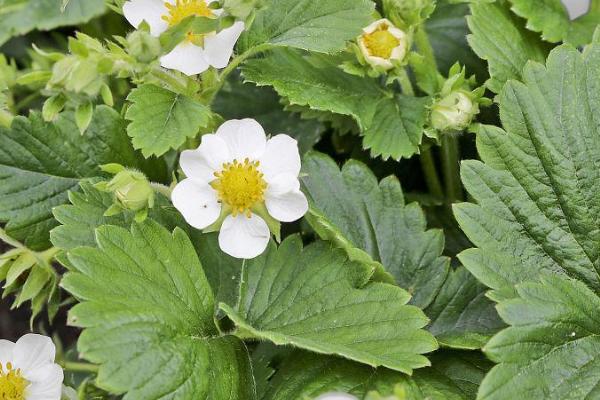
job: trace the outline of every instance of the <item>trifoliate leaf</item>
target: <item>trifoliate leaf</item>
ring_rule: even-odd
[[[295,351],[281,361],[281,366],[269,381],[268,390],[262,400],[313,399],[320,395],[330,392],[350,393],[361,399],[368,393],[380,393],[385,400],[399,387],[407,394],[406,400],[474,400],[479,383],[492,364],[479,353],[453,352],[436,353],[432,358],[433,366],[415,371],[412,377],[382,368],[376,370],[369,367],[335,357],[319,355],[300,351]]]
[[[263,127],[268,134],[275,135],[281,133],[288,134],[296,139],[301,153],[305,153],[313,147],[320,139],[325,130],[325,125],[316,119],[302,119],[299,113],[285,111],[280,103],[280,99],[271,88],[259,87],[249,83],[244,84],[237,77],[230,80],[228,85],[220,91],[213,105],[213,110],[225,119],[255,118]]]
[[[5,0],[0,3],[0,14],[2,17],[0,20],[0,44],[6,42],[10,37],[24,34],[35,29],[47,31],[60,26],[75,25],[86,22],[104,13],[106,9],[104,0],[71,0],[62,10],[60,1],[54,0]]]
[[[313,210],[307,219],[319,234],[340,245],[348,241],[348,246],[341,246],[350,253],[356,248],[366,252],[373,260],[381,262],[387,271],[392,275],[399,286],[408,290],[413,296],[411,303],[424,309],[432,302],[447,276],[449,267],[449,258],[441,256],[444,246],[444,238],[441,230],[427,230],[424,214],[416,202],[406,205],[401,187],[397,179],[393,177],[387,178],[379,183],[373,173],[363,164],[357,161],[350,161],[340,170],[334,161],[326,155],[318,153],[310,153],[304,158],[303,169],[305,176],[301,179]]]
[[[465,66],[468,74],[476,74],[482,83],[488,76],[487,68],[485,64],[473,51],[467,42],[466,36],[469,32],[466,16],[470,14],[468,4],[454,4],[447,0],[437,1],[436,9],[433,14],[426,21],[424,25],[435,54],[437,60],[439,71],[447,72],[457,61],[462,65]]]
[[[84,181],[80,183],[81,191],[68,193],[71,204],[56,207],[53,211],[56,220],[62,224],[50,231],[50,237],[54,246],[66,251],[83,246],[93,247],[96,243],[94,233],[97,228],[103,225],[112,225],[127,228],[134,222],[136,212],[124,210],[113,216],[106,216],[106,211],[114,202],[112,195],[97,189],[89,182]],[[215,297],[219,301],[234,302],[237,297],[242,262],[223,253],[219,247],[216,235],[205,234],[188,226],[180,214],[172,205],[169,199],[161,195],[157,195],[154,207],[150,209],[148,217],[170,230],[178,227],[185,230],[196,248]]]
[[[500,319],[492,303],[485,295],[487,288],[476,280],[465,268],[461,267],[455,270],[451,271],[434,301],[424,311],[431,320],[428,330],[435,335],[440,344],[447,347],[466,349],[480,349],[491,337],[505,326]]]
[[[132,121],[127,128],[128,135],[132,138],[133,147],[140,149],[145,157],[153,155],[161,156],[169,150],[179,148],[186,140],[198,134],[201,127],[208,125],[210,118],[210,110],[202,104],[181,94],[178,94],[151,84],[145,84],[133,90],[127,98],[132,103],[126,114],[126,119]]]
[[[256,12],[255,20],[249,30],[243,34],[238,43],[238,52],[244,52],[258,46],[270,48],[275,46],[290,47],[324,53],[333,53],[344,49],[347,41],[352,40],[360,34],[362,28],[368,25],[372,20],[372,14],[374,10],[374,3],[368,0],[331,0],[325,1],[303,0],[270,0],[262,9]]]
[[[541,32],[543,39],[555,43],[564,41],[577,46],[583,45],[591,42],[594,32],[600,23],[600,1],[596,0],[591,0],[588,12],[572,21],[567,10],[561,0],[539,0],[534,2],[527,0],[510,0],[514,12],[527,20],[527,28],[536,32]]]
[[[599,379],[594,375],[598,346],[595,333],[600,327],[595,316],[598,300],[594,292],[600,291],[600,199],[598,195],[600,180],[600,141],[597,111],[600,101],[597,88],[600,81],[600,45],[589,46],[582,54],[572,46],[564,45],[552,51],[545,66],[537,63],[529,63],[523,74],[523,83],[510,81],[499,98],[501,117],[505,130],[493,127],[483,127],[477,136],[479,153],[484,163],[476,161],[463,162],[462,170],[463,182],[477,203],[455,205],[455,215],[466,234],[478,248],[464,251],[459,257],[465,266],[484,284],[494,289],[493,298],[500,302],[499,310],[504,320],[513,326],[492,339],[493,358],[504,363],[487,380],[479,396],[483,399],[504,399],[519,396],[549,399],[576,399],[596,397],[592,387]],[[523,283],[529,281],[537,282],[548,273],[573,278],[580,282],[570,282],[557,278],[544,278],[541,284]]]
[[[98,165],[114,162],[135,168],[142,166],[127,137],[123,121],[115,111],[104,106],[98,106],[86,133],[81,135],[71,113],[61,115],[53,123],[44,122],[40,114],[32,113],[29,118],[17,117],[13,122],[11,129],[0,128],[0,221],[7,223],[5,229],[8,235],[22,242],[32,250],[41,250],[49,247],[49,231],[57,224],[52,215],[52,208],[68,202],[67,193],[71,190],[76,190],[80,179],[102,175]]]
[[[410,374],[413,369],[429,365],[427,359],[422,355],[435,349],[437,345],[433,336],[421,329],[427,322],[425,315],[417,307],[406,305],[411,296],[400,287],[378,282],[368,282],[372,272],[362,264],[349,261],[341,250],[332,250],[326,242],[317,242],[303,249],[301,239],[297,236],[290,236],[277,250],[272,243],[267,252],[259,258],[246,262],[240,292],[240,298],[235,307],[221,303],[220,307],[237,326],[237,334],[244,337],[268,340],[280,345],[291,345],[316,352],[328,354],[335,354],[373,366],[381,365]]]
[[[490,78],[486,83],[487,87],[495,93],[500,93],[504,84],[511,79],[520,79],[523,68],[529,60],[543,62],[547,54],[548,46],[543,43],[537,35],[525,29],[523,20],[513,15],[505,4],[500,2],[491,3],[480,2],[471,4],[471,16],[467,19],[472,34],[468,37],[469,43],[475,52],[483,59],[488,61]]]
[[[500,364],[492,369],[482,383],[478,399],[500,400],[525,396],[532,399],[562,400],[597,399],[597,383],[600,378],[600,371],[596,367],[600,362],[600,323],[596,317],[600,304],[600,298],[583,283],[555,275],[542,277],[541,282],[529,282],[517,285],[517,298],[501,302],[498,306],[499,313],[511,327],[496,335],[485,347],[486,355]]]
[[[243,342],[232,336],[220,336],[213,320],[214,299],[193,246],[183,231],[177,228],[172,234],[155,222],[149,220],[141,225],[134,224],[131,231],[112,226],[104,226],[96,230],[97,248],[79,248],[69,252],[69,259],[76,272],[70,272],[63,278],[62,285],[82,302],[70,310],[69,323],[85,329],[78,340],[78,350],[83,357],[101,365],[97,380],[100,387],[115,393],[127,393],[124,399],[180,399],[251,400],[255,398],[254,385],[247,351]]]
[[[462,204],[455,206],[455,214],[461,226],[469,238],[479,249],[466,250],[460,257],[466,267],[487,286],[497,289],[528,280],[536,280],[543,271],[560,273],[579,279],[595,290],[600,290],[600,278],[598,273],[600,233],[600,204],[597,193],[600,171],[595,167],[600,148],[596,110],[600,105],[600,98],[594,88],[600,80],[600,45],[593,45],[582,55],[572,47],[562,46],[552,51],[546,66],[533,62],[524,70],[524,83],[509,82],[500,98],[501,118],[506,130],[485,126],[477,136],[479,153],[484,163],[476,161],[465,161],[462,168],[463,182],[478,204]]]
[[[363,139],[363,148],[371,150],[372,155],[396,159],[407,158],[418,152],[421,141],[427,113],[426,106],[429,99],[397,95],[387,92],[374,79],[367,79],[345,73],[339,68],[336,57],[318,55],[304,56],[293,50],[278,50],[270,53],[267,57],[249,61],[243,68],[243,77],[261,86],[270,85],[293,105],[308,106],[314,110],[331,112],[353,117],[359,125]]]

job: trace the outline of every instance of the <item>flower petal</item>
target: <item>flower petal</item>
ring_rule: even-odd
[[[301,168],[301,162],[298,148],[298,144],[296,140],[289,136],[284,134],[280,134],[268,140],[264,154],[260,160],[260,168],[264,175],[267,181],[282,173],[298,176]]]
[[[172,200],[173,204],[179,211],[190,225],[198,229],[203,229],[209,226],[217,220],[221,211],[221,205],[218,201],[217,195],[213,188],[206,183],[192,179],[185,179],[176,185],[172,193]]]
[[[255,119],[243,119],[241,120],[229,120],[222,124],[217,130],[216,135],[223,139],[228,145],[231,156],[238,161],[242,161],[246,158],[253,160],[259,160],[264,153],[266,146],[266,136],[263,128]]]
[[[24,372],[24,378],[31,382],[27,388],[27,399],[44,400],[56,400],[61,398],[62,389],[62,385],[64,378],[64,374],[62,368],[56,364],[48,364],[43,367],[30,371]]]
[[[193,178],[197,180],[201,180],[208,183],[215,179],[214,172],[222,169],[222,164],[232,160],[228,147],[225,141],[219,137],[213,134],[202,135],[202,141],[199,147],[195,150],[187,150],[182,153],[180,159],[180,166],[188,178]]]
[[[8,340],[2,340],[4,339],[0,340],[0,363],[4,364],[7,362],[12,360],[15,343],[12,342]]]
[[[15,344],[13,352],[13,361],[16,367],[20,368],[25,374],[28,371],[37,369],[46,365],[54,363],[55,355],[55,345],[49,337],[36,334],[26,334],[19,339]]]
[[[162,19],[162,16],[167,14],[168,10],[164,5],[164,1],[160,0],[129,0],[123,6],[123,13],[128,22],[136,28],[145,20],[150,27],[150,31],[153,36],[158,36],[168,29],[168,23]]]
[[[229,62],[233,52],[236,43],[244,29],[245,26],[243,22],[237,21],[230,27],[225,29],[213,36],[209,36],[205,38],[204,48],[205,52],[205,57],[210,65],[216,68],[225,68]]]
[[[269,214],[276,219],[283,222],[292,222],[297,220],[304,216],[308,210],[308,202],[305,195],[299,190],[293,190],[285,193],[273,194],[267,192],[265,203]]]
[[[209,68],[209,65],[205,58],[204,49],[190,42],[186,41],[179,44],[169,53],[161,57],[161,65],[165,68],[179,71],[189,76],[199,74],[205,71]]]
[[[250,218],[242,214],[239,214],[235,217],[232,215],[227,216],[221,228],[219,236],[219,244],[221,249],[226,253],[234,257],[242,259],[251,259],[256,257],[264,252],[268,244],[270,237],[270,231],[265,221],[259,216],[252,214]]]

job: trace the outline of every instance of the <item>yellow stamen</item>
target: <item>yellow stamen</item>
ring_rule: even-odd
[[[370,55],[386,59],[390,58],[394,49],[400,45],[400,40],[390,33],[387,25],[381,24],[374,32],[367,34],[363,34],[364,44]]]
[[[0,362],[0,400],[25,400],[25,395],[26,389],[29,384],[29,382],[23,377],[20,369],[14,369],[12,364],[9,362],[4,366]]]
[[[168,10],[168,14],[162,16],[162,19],[166,21],[169,25],[171,27],[175,26],[188,17],[192,16],[209,17],[215,17],[214,11],[210,9],[204,0],[176,0],[175,5],[167,2],[164,3]]]
[[[258,170],[259,162],[255,161],[252,162],[246,158],[243,163],[235,160],[231,163],[227,163],[223,164],[223,169],[219,172],[215,172],[216,179],[211,182],[211,186],[217,191],[218,195],[219,201],[231,207],[233,215],[244,214],[249,217],[251,214],[250,209],[255,205],[264,201],[264,194],[267,186],[262,173]]]

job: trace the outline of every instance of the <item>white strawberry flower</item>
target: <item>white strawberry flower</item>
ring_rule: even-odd
[[[362,54],[367,62],[374,67],[389,70],[395,67],[395,64],[402,63],[408,54],[409,50],[409,37],[405,32],[394,26],[392,22],[385,18],[374,22],[365,28],[362,34],[357,41]]]
[[[0,340],[0,399],[21,400],[60,400],[62,391],[63,371],[60,366],[54,363],[55,355],[55,347],[51,339],[45,336],[34,334],[26,334],[15,343],[7,340]]]
[[[165,68],[177,70],[187,75],[193,75],[201,73],[212,67],[220,69],[226,67],[233,53],[234,46],[244,29],[243,21],[237,21],[231,27],[224,29],[218,33],[214,32],[203,35],[189,34],[184,41],[176,46],[172,51],[161,58],[161,65]],[[200,16],[212,18],[217,18],[223,10],[214,10],[209,6],[214,0],[131,0],[124,3],[123,10],[125,18],[136,28],[145,20],[150,28],[150,33],[154,36],[158,36],[169,28],[175,26],[188,17],[193,16]]]
[[[299,176],[301,164],[297,141],[286,134],[279,134],[267,140],[264,130],[258,122],[252,119],[227,121],[219,127],[216,133],[204,135],[200,146],[195,150],[183,151],[179,163],[187,177],[174,188],[172,195],[173,204],[182,214],[188,223],[199,230],[211,227],[215,231],[220,225],[219,244],[222,250],[233,257],[251,259],[261,254],[266,248],[271,235],[268,221],[292,222],[301,218],[308,210],[307,199],[300,189]]]

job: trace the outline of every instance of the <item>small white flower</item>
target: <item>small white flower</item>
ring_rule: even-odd
[[[344,393],[337,393],[330,392],[332,393],[327,393],[320,396],[315,399],[316,400],[358,400],[358,398],[354,396]]]
[[[374,67],[378,67],[384,70],[389,70],[393,68],[395,63],[401,63],[407,56],[409,49],[409,44],[408,35],[403,31],[394,26],[390,20],[384,18],[374,22],[363,29],[363,33],[358,39],[358,45],[366,61]]]
[[[176,186],[172,194],[172,202],[189,224],[198,229],[203,229],[222,221],[219,237],[219,243],[222,250],[233,257],[249,259],[258,256],[265,250],[271,235],[266,219],[273,219],[283,222],[292,222],[302,217],[308,210],[307,199],[301,191],[298,178],[301,166],[300,157],[296,140],[285,134],[280,134],[268,140],[261,125],[252,119],[226,121],[214,134],[203,135],[199,149],[183,151],[179,163],[187,178]]]
[[[161,65],[166,68],[180,71],[187,75],[194,75],[204,72],[211,66],[219,69],[226,67],[233,53],[234,46],[244,29],[244,22],[238,21],[231,26],[217,33],[211,33],[203,35],[188,35],[187,39],[175,47],[172,51],[161,58]],[[158,36],[169,28],[176,25],[186,18],[194,15],[215,18],[220,14],[222,10],[213,10],[208,6],[214,0],[129,0],[123,6],[124,17],[136,28],[145,20],[150,27],[150,31],[153,36]]]
[[[63,377],[63,371],[60,366],[54,363],[55,353],[55,347],[51,339],[45,336],[34,334],[26,334],[15,343],[7,340],[0,340],[0,399],[21,400],[59,400],[61,397]]]

